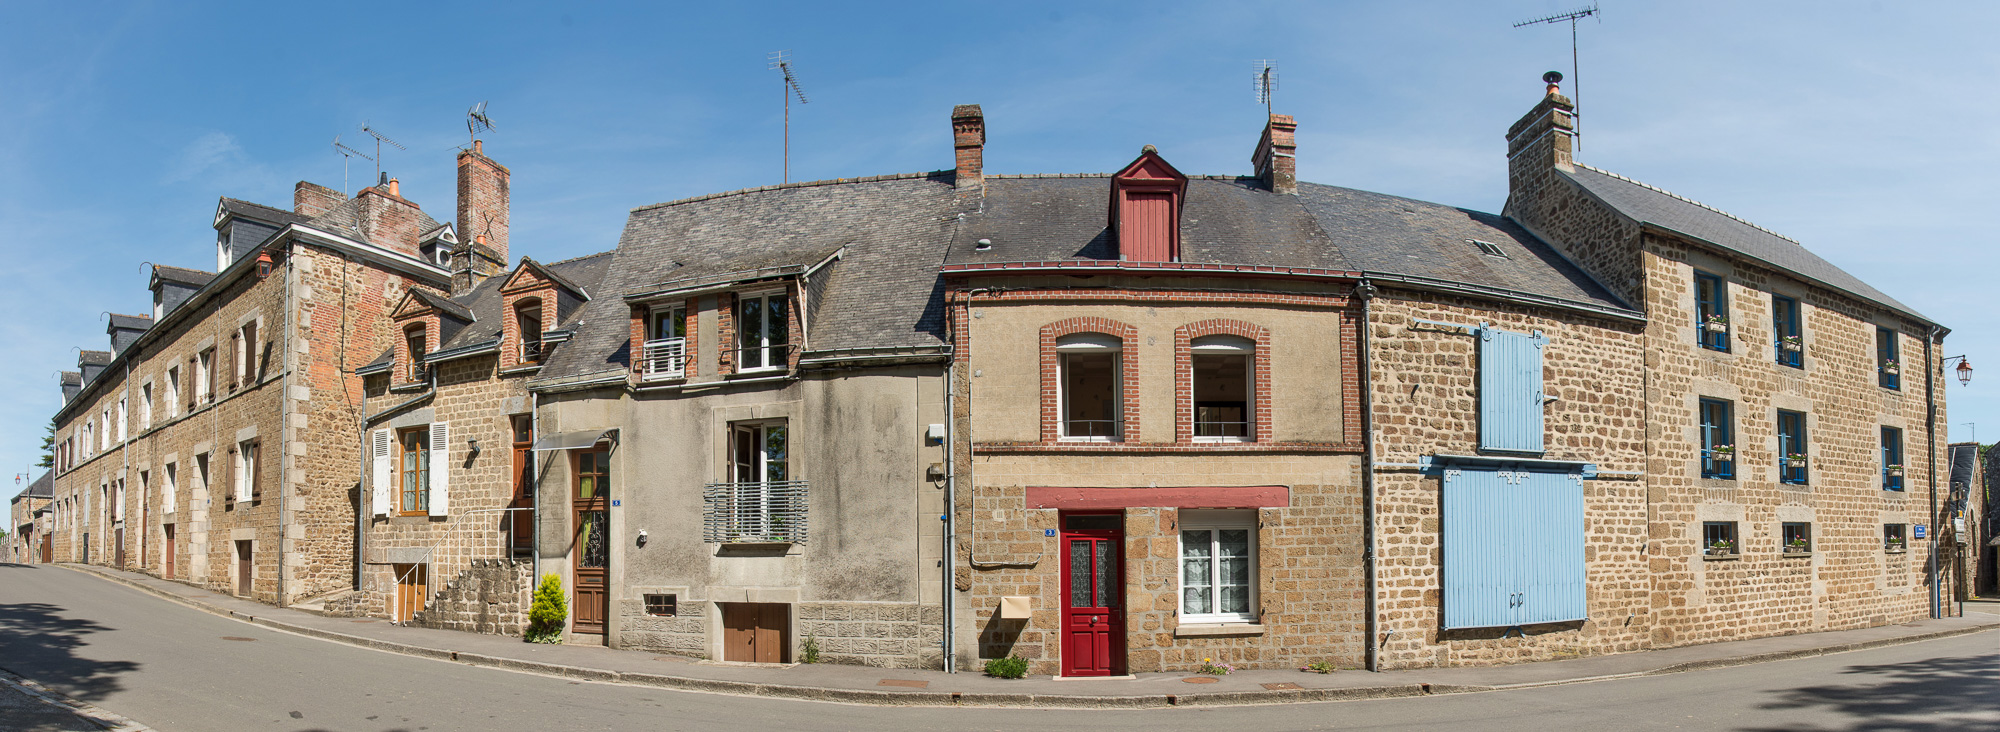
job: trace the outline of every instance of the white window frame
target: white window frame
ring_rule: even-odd
[[[112,407],[107,405],[101,409],[101,428],[98,434],[98,452],[108,451],[112,445],[111,438],[113,431]]]
[[[1179,511],[1179,529],[1176,533],[1176,593],[1180,624],[1255,624],[1259,622],[1260,597],[1258,512],[1254,510],[1186,509]],[[1186,597],[1183,582],[1186,576],[1185,562],[1184,531],[1207,531],[1210,543],[1210,588],[1220,587],[1219,534],[1220,530],[1247,530],[1249,538],[1249,552],[1248,613],[1186,613]],[[1221,593],[1215,592],[1211,599],[1212,606],[1219,606]]]
[[[1091,442],[1110,443],[1122,441],[1124,424],[1123,383],[1123,341],[1115,336],[1094,332],[1071,334],[1058,338],[1055,346],[1057,362],[1057,431],[1059,442]],[[1070,365],[1068,356],[1072,354],[1095,354],[1109,353],[1111,357],[1111,410],[1113,434],[1106,436],[1074,435],[1069,434]]]
[[[111,518],[114,523],[121,522],[125,519],[126,487],[125,481],[121,479],[113,484],[112,495]]]
[[[1256,381],[1257,369],[1255,341],[1240,336],[1224,335],[1195,337],[1190,343],[1189,380],[1188,389],[1190,429],[1193,442],[1216,443],[1247,443],[1256,441]],[[1244,358],[1245,370],[1243,396],[1244,400],[1245,436],[1201,436],[1197,434],[1199,413],[1196,400],[1197,388],[1193,358],[1203,354],[1239,355]]]
[[[730,422],[728,452],[729,480],[734,487],[730,497],[734,519],[726,529],[732,535],[745,535],[768,538],[778,535],[773,525],[781,518],[788,522],[804,519],[777,502],[772,494],[773,484],[798,481],[789,421],[784,419]],[[782,462],[784,476],[781,481],[772,481],[770,474],[769,432],[774,428],[784,430],[784,458]],[[738,435],[750,433],[753,455],[744,456],[738,448]],[[742,482],[739,471],[748,468],[756,479]],[[745,506],[754,506],[754,514],[746,516],[743,510]]]
[[[170,518],[177,512],[177,463],[170,462],[165,464],[163,471],[162,508],[163,518]]]
[[[181,394],[181,371],[177,365],[168,368],[166,375],[167,418],[171,419],[179,416],[179,406]]]
[[[215,367],[215,348],[210,348],[198,352],[195,359],[196,369],[194,373],[197,403],[197,409],[201,403],[212,400],[214,396],[210,387],[212,379],[211,375]]]
[[[143,431],[151,428],[153,408],[153,383],[149,381],[141,385],[139,416],[139,429]]]
[[[256,445],[257,440],[251,439],[238,442],[232,456],[233,478],[233,494],[236,501],[245,502],[251,500],[256,479],[257,459],[251,456],[251,448]]]
[[[738,373],[747,373],[782,370],[789,367],[789,360],[786,353],[791,345],[790,340],[799,336],[787,329],[787,343],[773,344],[770,340],[770,318],[762,318],[763,328],[759,336],[757,345],[743,345],[745,334],[740,316],[745,300],[765,300],[764,311],[769,314],[768,300],[772,298],[784,299],[787,303],[787,321],[797,306],[797,301],[781,289],[739,293],[733,305],[737,312],[731,314],[735,321],[737,343],[730,346],[736,348]],[[746,355],[754,349],[760,353],[760,360],[767,364],[748,368],[742,365]]]
[[[121,444],[128,439],[128,429],[129,397],[121,396],[118,402],[117,411],[117,435],[116,442]]]

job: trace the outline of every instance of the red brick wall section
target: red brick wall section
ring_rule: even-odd
[[[735,351],[733,347],[735,340],[734,308],[735,302],[735,293],[722,293],[717,295],[719,366],[719,374],[728,375],[735,373]]]
[[[1345,441],[1351,445],[1361,445],[1364,439],[1360,353],[1362,329],[1365,325],[1363,315],[1359,301],[1354,301],[1343,315],[1342,371],[1343,379],[1342,389],[1343,419]]]
[[[1056,350],[1056,342],[1060,337],[1080,333],[1100,333],[1118,338],[1127,345],[1136,339],[1136,328],[1131,325],[1099,317],[1080,317],[1059,321],[1043,326],[1040,333],[1040,365],[1041,417],[1040,434],[1044,443],[1054,443],[1060,440],[1059,361]],[[1139,427],[1138,365],[1133,348],[1124,348],[1120,354],[1121,374],[1121,439],[1126,442],[1138,442],[1141,438]]]
[[[1261,442],[1271,438],[1270,409],[1270,337],[1267,329],[1250,323],[1229,319],[1213,319],[1183,325],[1176,329],[1175,358],[1175,380],[1176,411],[1175,434],[1177,443],[1193,443],[1192,355],[1191,344],[1192,339],[1213,335],[1232,335],[1254,341],[1255,347],[1252,359],[1253,376],[1254,418],[1252,441]]]
[[[689,297],[684,300],[684,330],[686,334],[684,341],[684,376],[691,377],[696,375],[698,361],[699,307],[699,298]]]
[[[801,312],[802,302],[797,284],[789,284],[786,289],[787,302],[792,306],[787,308],[787,333],[789,342],[786,349],[788,372],[796,371],[799,358],[806,344],[806,335],[801,329]]]

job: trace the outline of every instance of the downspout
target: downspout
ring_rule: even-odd
[[[1939,542],[1935,536],[1939,517],[1937,497],[1936,450],[1936,431],[1937,405],[1934,392],[1935,378],[1939,365],[1933,362],[1935,341],[1940,337],[1941,326],[1933,325],[1927,335],[1924,346],[1925,356],[1926,396],[1927,480],[1929,491],[1929,520],[1934,535],[1929,536],[1929,592],[1930,618],[1943,618],[1943,609],[1940,595],[1942,570],[1939,564],[1940,555]]]
[[[941,575],[943,627],[941,646],[943,670],[947,673],[957,673],[954,655],[955,627],[953,613],[955,585],[955,440],[956,431],[955,394],[956,360],[947,363],[945,404],[947,411],[945,442],[946,453],[945,470],[945,511],[942,517],[944,524],[943,571]]]
[[[536,464],[538,459],[532,445],[539,440],[539,392],[530,388],[531,408],[531,431],[529,456],[529,474],[534,477],[534,497],[531,503],[531,562],[533,566],[530,587],[531,594],[542,578],[539,570],[541,550],[539,538],[540,530],[540,508],[542,501],[542,492],[540,488],[540,466]]]
[[[1365,597],[1365,663],[1368,671],[1380,672],[1380,639],[1378,635],[1377,595],[1375,480],[1375,438],[1372,420],[1372,383],[1369,330],[1372,300],[1377,289],[1365,279],[1352,292],[1362,303],[1357,344],[1363,440],[1363,489]]]
[[[279,449],[280,479],[278,486],[277,530],[278,534],[278,564],[277,568],[278,590],[277,604],[281,607],[288,605],[286,570],[286,508],[289,470],[285,456],[292,429],[291,413],[293,408],[290,391],[293,369],[286,362],[280,397],[282,420],[279,431]],[[292,285],[294,256],[285,256],[285,274],[283,279],[284,303],[283,328],[285,332],[286,361],[290,362],[291,354],[290,346],[294,289]],[[244,356],[247,374],[254,376],[256,372],[257,344],[245,343],[244,347],[250,349]]]

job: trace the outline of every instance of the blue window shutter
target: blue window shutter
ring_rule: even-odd
[[[1520,508],[1507,501],[1506,480],[1498,470],[1448,469],[1444,473],[1442,502],[1443,536],[1443,627],[1448,629],[1504,626],[1513,625],[1513,597],[1517,583],[1512,556],[1517,553],[1514,542],[1521,535],[1509,526],[1513,512]]]
[[[1530,550],[1519,554],[1522,600],[1516,609],[1516,623],[1521,624],[1582,620],[1587,617],[1585,598],[1584,523],[1581,476],[1555,473],[1527,473],[1520,489],[1520,503],[1530,507],[1529,521],[1514,527],[1530,537]]]
[[[1538,334],[1531,335],[1481,328],[1479,350],[1480,450],[1540,453],[1544,451],[1544,407],[1542,351],[1548,339]]]

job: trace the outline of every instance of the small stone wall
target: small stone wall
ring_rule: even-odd
[[[798,624],[795,643],[802,649],[806,638],[813,637],[820,649],[820,662],[895,668],[936,668],[941,661],[942,608],[933,605],[872,603],[802,602],[795,607]]]
[[[532,563],[501,559],[478,560],[437,591],[426,609],[417,613],[409,624],[422,627],[511,636],[521,636],[526,628],[534,577]]]

